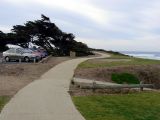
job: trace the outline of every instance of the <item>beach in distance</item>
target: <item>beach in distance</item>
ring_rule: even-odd
[[[140,58],[151,59],[160,60],[160,52],[146,52],[132,51],[119,51],[122,53],[126,55],[132,56]]]

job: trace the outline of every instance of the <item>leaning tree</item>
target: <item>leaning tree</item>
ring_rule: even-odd
[[[79,42],[78,43],[75,39],[75,37],[72,33],[68,33],[64,32],[58,28],[55,24],[50,21],[50,18],[46,17],[45,15],[41,15],[41,19],[39,20],[32,21],[28,21],[23,25],[17,25],[13,26],[12,33],[9,33],[5,35],[8,37],[5,37],[7,43],[10,43],[19,45],[23,47],[29,47],[29,44],[30,42],[35,44],[44,48],[49,52],[56,53],[59,55],[69,55],[69,53],[71,50],[76,52],[79,53],[83,53],[83,55],[86,55],[90,53],[89,50],[88,46],[86,44]]]
[[[6,37],[5,32],[4,34],[1,30],[0,33],[0,51],[4,51],[8,48],[6,47],[7,41],[5,39]]]

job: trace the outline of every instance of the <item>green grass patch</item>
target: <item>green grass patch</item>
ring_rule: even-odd
[[[122,55],[120,55],[110,54],[110,57],[105,58],[108,59],[129,59],[134,58],[132,56]]]
[[[8,96],[0,96],[0,113],[1,111],[4,106],[10,99],[10,97]]]
[[[130,94],[118,95],[98,96],[73,97],[73,100],[77,108],[86,119],[87,120],[160,120],[160,94],[155,92],[149,92],[147,93],[138,93]]]
[[[111,77],[112,81],[113,81],[119,84],[127,83],[128,84],[139,84],[140,83],[138,78],[134,75],[129,73],[112,73]]]
[[[105,62],[105,60],[104,60],[101,62],[94,62],[91,60],[86,61],[81,63],[78,67],[79,68],[94,68],[105,67],[109,67],[124,66],[139,65],[147,65],[160,64],[160,60],[143,59],[139,58],[130,58],[130,60],[128,61],[123,60],[121,61],[107,61],[108,57]]]

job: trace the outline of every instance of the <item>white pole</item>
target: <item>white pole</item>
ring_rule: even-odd
[[[34,57],[34,63],[36,63],[36,59]]]
[[[19,63],[21,63],[21,59],[19,59]]]

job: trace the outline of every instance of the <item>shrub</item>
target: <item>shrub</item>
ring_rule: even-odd
[[[119,84],[127,83],[128,84],[139,84],[139,80],[135,75],[128,73],[112,73],[111,77],[112,81],[113,81]]]

